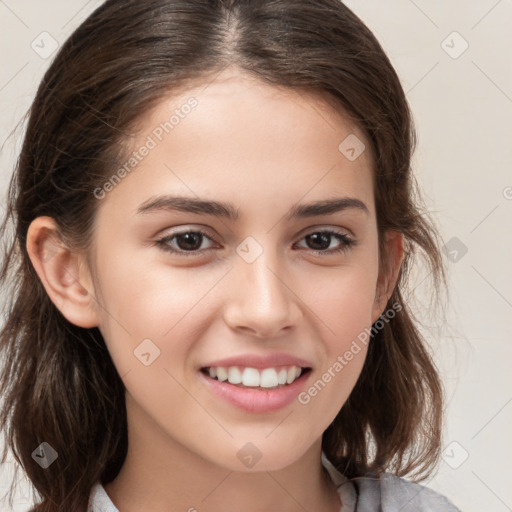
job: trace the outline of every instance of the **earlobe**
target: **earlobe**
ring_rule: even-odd
[[[376,294],[372,316],[372,324],[384,313],[384,309],[392,294],[397,282],[404,254],[403,239],[403,233],[396,231],[388,231],[385,235],[386,242],[387,260],[388,264],[386,268],[379,276],[377,285]]]
[[[91,280],[86,267],[81,260],[83,256],[70,250],[61,239],[57,225],[54,219],[50,217],[38,217],[31,222],[27,234],[27,251],[33,266],[47,293],[54,304],[68,321],[80,327],[89,328],[98,326],[98,322]]]

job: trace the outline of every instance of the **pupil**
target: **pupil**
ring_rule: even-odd
[[[308,235],[307,238],[312,239],[313,239],[313,243],[318,243],[320,242],[321,247],[313,247],[315,250],[328,248],[329,247],[330,237],[331,235],[327,233],[313,233],[315,234]]]
[[[190,250],[193,249],[197,249],[201,245],[200,243],[202,235],[199,233],[186,233],[178,236],[178,245],[180,246],[180,249]],[[185,246],[181,243],[179,241],[185,239]],[[191,244],[192,246],[188,245],[186,244]]]

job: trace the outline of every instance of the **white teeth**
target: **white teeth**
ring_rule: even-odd
[[[279,369],[273,368],[267,368],[260,370],[250,367],[241,368],[236,366],[230,367],[208,367],[208,373],[211,378],[215,378],[221,382],[226,381],[232,384],[238,384],[249,387],[273,388],[279,385],[292,384],[300,375],[302,370],[299,366],[281,367]]]
[[[226,381],[228,379],[228,375],[226,369],[222,367],[218,367],[216,368],[217,374],[217,379],[222,382],[222,381]]]
[[[274,387],[278,385],[278,378],[276,370],[273,368],[267,368],[262,371],[261,376],[261,381],[260,386],[263,387],[267,388]]]
[[[285,384],[287,379],[287,370],[284,368],[280,370],[278,374],[278,383],[281,385]]]
[[[286,379],[287,384],[288,384],[292,383],[295,379],[295,369],[296,368],[292,367],[288,369],[287,374],[287,381]]]
[[[244,369],[242,377],[242,384],[245,386],[256,387],[260,386],[260,375],[257,369],[248,367]]]
[[[228,381],[232,384],[238,384],[242,382],[242,376],[241,372],[238,367],[229,367],[228,370]]]

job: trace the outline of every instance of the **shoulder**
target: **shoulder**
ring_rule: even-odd
[[[119,512],[119,511],[112,502],[106,492],[101,483],[97,482],[94,486],[91,491],[89,500],[89,504],[87,512]]]
[[[382,473],[380,477],[369,475],[363,477],[348,479],[336,469],[322,451],[322,462],[328,472],[338,491],[343,505],[341,512],[462,512],[445,497],[422,485],[412,482],[389,473]]]
[[[388,473],[384,473],[378,478],[366,477],[354,479],[350,481],[356,488],[356,492],[358,496],[356,510],[378,510],[384,512],[390,512],[400,510],[400,512],[461,512],[458,508],[442,495],[420,484],[412,482]]]

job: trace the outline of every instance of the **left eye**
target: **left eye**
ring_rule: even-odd
[[[212,250],[212,247],[199,251],[203,239],[213,240],[212,238],[204,232],[200,230],[189,230],[166,236],[155,242],[164,250],[179,255],[192,256],[202,252],[208,252]],[[312,252],[322,255],[327,255],[349,250],[350,246],[356,245],[356,241],[344,233],[331,230],[319,230],[306,235],[300,240],[306,240],[306,242],[318,246],[315,248],[310,248]],[[325,250],[331,245],[332,237],[340,242],[339,247],[333,249]],[[322,248],[318,248],[319,244]]]
[[[349,250],[350,247],[356,244],[356,241],[344,233],[331,230],[321,230],[306,235],[303,239],[317,245],[329,247],[333,237],[341,243],[338,247],[330,250],[320,249],[312,249],[314,253],[327,255]]]

